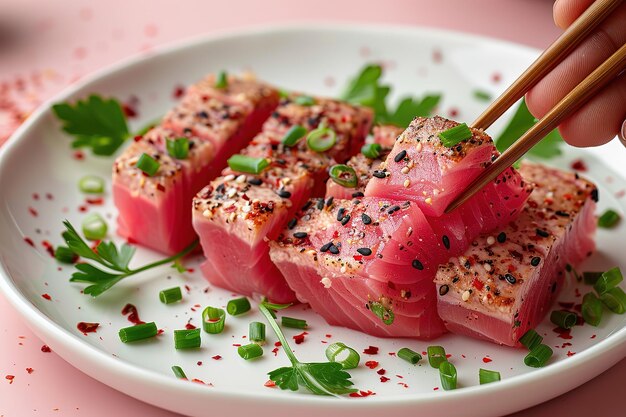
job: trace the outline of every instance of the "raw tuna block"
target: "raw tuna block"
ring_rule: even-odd
[[[210,77],[191,87],[178,105],[166,115],[161,125],[136,140],[115,162],[113,173],[113,197],[119,211],[118,222],[118,233],[128,239],[167,254],[177,253],[192,242],[196,237],[192,227],[190,206],[193,196],[225,167],[227,158],[247,144],[260,129],[264,121],[278,104],[278,91],[252,79],[230,77],[226,88],[215,88],[215,76]],[[165,145],[167,139],[173,139],[186,136],[190,142],[189,158],[178,160],[168,155]],[[159,171],[151,178],[134,166],[144,151],[161,163]]]
[[[438,312],[450,331],[484,339],[503,345],[516,346],[520,337],[529,329],[534,328],[545,316],[550,309],[551,304],[563,285],[565,264],[576,265],[592,253],[595,247],[593,237],[596,226],[594,211],[598,195],[595,185],[577,176],[540,165],[526,163],[519,169],[525,180],[534,184],[534,190],[517,220],[490,233],[482,234],[465,253],[440,266],[435,279],[438,290]]]
[[[342,162],[361,147],[370,127],[372,114],[368,109],[352,106],[335,100],[305,98],[313,103],[300,104],[303,96],[294,96],[283,100],[270,119],[264,125],[263,130],[241,154],[270,161],[270,166],[258,175],[248,175],[235,172],[228,167],[222,175],[199,193],[194,201],[193,220],[194,227],[200,237],[206,260],[202,266],[203,275],[214,284],[247,295],[263,295],[276,302],[295,302],[295,296],[274,264],[270,261],[268,240],[276,238],[295,213],[311,195],[324,193],[328,167],[336,161]],[[336,133],[336,144],[326,152],[320,153],[309,150],[304,138],[292,147],[284,147],[282,139],[291,127],[296,125],[302,126],[309,131],[324,125]]]

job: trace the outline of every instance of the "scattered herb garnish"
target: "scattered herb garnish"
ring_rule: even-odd
[[[124,343],[132,342],[149,338],[156,336],[158,334],[158,330],[155,322],[150,322],[148,323],[143,323],[128,327],[120,329],[118,333],[120,340]]]
[[[77,232],[70,222],[66,220],[63,223],[67,229],[63,234],[67,246],[79,257],[95,261],[99,266],[88,263],[79,263],[74,266],[78,271],[73,273],[70,281],[88,283],[93,284],[86,287],[83,292],[95,297],[101,294],[123,279],[147,270],[172,262],[187,255],[199,244],[197,240],[177,254],[159,261],[148,264],[136,269],[129,268],[129,264],[135,252],[135,248],[124,243],[118,248],[113,242],[101,241],[94,251]]]
[[[136,167],[149,176],[153,176],[159,171],[160,163],[156,159],[149,155],[144,152],[139,158],[136,163]]]
[[[107,222],[97,213],[92,213],[84,218],[81,225],[83,233],[88,240],[96,241],[101,240],[105,238],[108,230]]]
[[[364,145],[361,149],[361,152],[366,158],[371,159],[375,159],[379,157],[382,149],[381,145],[377,143],[372,143]]]
[[[438,135],[443,145],[448,148],[454,146],[458,144],[462,141],[472,138],[472,132],[469,128],[465,123],[461,123],[451,128],[441,132]]]
[[[182,137],[174,139],[166,139],[166,147],[168,154],[172,157],[176,159],[187,159],[189,152],[189,139],[185,137]]]
[[[183,370],[180,366],[172,366],[171,368],[174,374],[178,379],[182,379],[186,380],[187,378],[187,377]]]
[[[161,302],[165,304],[170,304],[182,300],[182,292],[180,287],[175,287],[166,289],[159,292],[159,298]]]
[[[397,356],[402,359],[412,364],[417,364],[422,358],[421,354],[412,350],[409,348],[403,347],[405,348],[401,348],[397,353]]]
[[[228,159],[228,164],[230,168],[234,171],[255,174],[260,174],[263,170],[269,166],[269,161],[264,158],[255,158],[245,155],[239,154],[235,154]]]
[[[349,188],[356,188],[358,184],[358,178],[356,173],[354,169],[348,165],[342,164],[338,164],[332,166],[329,171],[329,175],[332,180],[336,183],[344,187]]]
[[[369,301],[367,305],[370,311],[375,315],[382,320],[384,324],[389,325],[393,323],[395,316],[392,310],[383,306],[380,302]]]
[[[501,376],[499,372],[480,368],[479,371],[479,381],[480,385],[499,381],[501,380]]]
[[[602,228],[612,228],[616,226],[620,221],[621,217],[617,212],[611,209],[607,209],[598,219],[598,226]]]
[[[79,180],[79,190],[84,193],[89,194],[100,194],[104,192],[104,180],[100,177],[93,175],[86,175]]]
[[[296,392],[300,387],[306,388],[317,395],[326,395],[337,396],[359,391],[350,387],[354,384],[350,381],[351,375],[343,370],[342,364],[337,362],[303,363],[298,360],[290,347],[271,310],[286,308],[286,306],[263,302],[259,304],[259,309],[265,317],[277,336],[292,366],[288,367],[281,367],[268,373],[270,380],[275,382],[277,386],[284,390],[288,389]]]
[[[473,91],[473,97],[478,100],[486,102],[491,101],[492,97],[491,94],[483,90],[478,90],[478,89]]]
[[[523,98],[514,115],[507,126],[495,140],[496,147],[501,152],[503,152],[522,136],[526,131],[536,123],[537,120],[529,111]],[[564,141],[557,130],[553,130],[543,139],[529,151],[529,154],[542,158],[547,159],[560,155],[562,152],[560,148]]]
[[[110,156],[119,148],[130,135],[126,119],[121,104],[115,98],[105,99],[97,95],[91,95],[85,100],[79,100],[73,105],[66,103],[60,103],[52,106],[52,111],[62,122],[64,131],[74,136],[72,148],[90,148],[95,155]]]
[[[584,295],[582,304],[581,309],[581,313],[583,318],[585,322],[593,326],[598,326],[601,321],[603,313],[603,307],[602,303],[596,296],[592,291]]]
[[[239,356],[246,360],[254,359],[263,356],[263,348],[259,345],[255,343],[249,343],[251,344],[240,346],[238,348],[238,352]]]
[[[437,94],[427,95],[422,98],[414,97],[404,97],[393,111],[387,105],[386,100],[391,90],[390,86],[382,84],[380,79],[383,73],[381,65],[371,64],[364,67],[357,76],[350,81],[345,91],[341,94],[340,98],[351,103],[360,105],[372,108],[375,113],[375,123],[383,124],[385,123],[392,124],[402,127],[407,127],[410,122],[416,117],[429,117],[441,99],[441,95]]]
[[[222,89],[228,87],[228,77],[226,71],[220,71],[217,76],[216,79],[215,84],[215,88],[219,88]]]

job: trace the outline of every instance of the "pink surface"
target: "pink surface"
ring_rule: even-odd
[[[0,0],[0,145],[38,103],[78,78],[121,59],[161,44],[218,30],[299,20],[349,21],[405,24],[438,27],[481,34],[510,40],[541,48],[547,46],[560,32],[553,26],[551,14],[552,2],[547,0],[477,0],[470,4],[465,0],[426,1],[420,0],[355,1],[321,0],[306,3],[290,0],[168,1],[164,0],[138,1],[109,0],[105,2],[71,1]],[[26,329],[21,318],[0,295],[0,417],[36,415],[41,416],[83,416],[135,415],[170,416],[174,414],[147,405],[115,391],[76,370],[53,353],[41,352],[43,342]],[[626,361],[622,361],[616,367],[574,391],[549,402],[517,414],[526,417],[587,414],[604,415],[614,414],[620,405],[614,401],[596,401],[619,395],[621,390],[620,376],[626,372]],[[14,380],[5,379],[5,375],[14,375]]]

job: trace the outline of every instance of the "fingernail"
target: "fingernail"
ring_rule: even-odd
[[[622,143],[626,146],[626,121],[625,119],[621,127],[621,129],[619,135],[619,137]]]

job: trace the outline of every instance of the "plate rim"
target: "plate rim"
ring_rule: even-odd
[[[234,392],[230,389],[215,387],[210,390],[196,384],[190,384],[154,371],[148,370],[110,355],[92,345],[82,342],[78,336],[65,329],[48,317],[32,303],[16,286],[2,262],[0,262],[0,288],[8,301],[25,320],[28,326],[46,342],[52,339],[54,345],[62,345],[74,354],[96,365],[86,370],[64,355],[59,355],[82,372],[117,390],[115,386],[94,375],[106,369],[137,383],[155,383],[168,389],[174,394],[184,392],[201,395],[208,399],[213,397],[237,399],[248,399],[256,401],[292,405],[295,401],[304,406],[333,405],[337,407],[349,407],[354,410],[373,407],[380,408],[392,405],[418,405],[428,402],[434,403],[497,395],[520,387],[542,378],[549,378],[568,370],[574,372],[596,357],[613,353],[614,361],[593,372],[595,377],[626,355],[626,326],[614,332],[597,344],[567,359],[541,369],[485,386],[472,386],[448,392],[418,393],[410,396],[380,397],[371,397],[368,401],[346,402],[326,397],[299,395],[269,396],[259,392]],[[295,32],[390,33],[401,36],[437,36],[444,42],[449,39],[456,40],[460,37],[470,41],[514,48],[532,54],[539,55],[538,49],[526,45],[482,35],[425,26],[356,23],[352,22],[324,22],[304,21],[285,24],[264,24],[217,31],[164,44],[145,52],[140,52],[87,75],[42,103],[21,126],[17,129],[0,149],[0,167],[4,166],[9,156],[19,145],[20,139],[47,116],[52,104],[66,99],[77,94],[94,83],[156,58],[200,46],[232,39],[271,34],[287,34]],[[531,406],[561,394],[587,381],[572,381],[554,389],[548,398],[529,401],[524,407]]]

